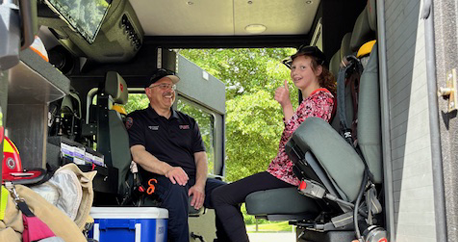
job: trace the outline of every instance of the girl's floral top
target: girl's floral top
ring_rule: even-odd
[[[295,131],[306,118],[311,117],[318,117],[328,122],[331,117],[334,104],[334,97],[326,88],[320,88],[311,93],[309,97],[303,100],[290,120],[286,121],[284,118],[285,128],[280,139],[279,148],[277,155],[270,164],[267,171],[271,174],[279,179],[296,186],[300,183],[299,179],[293,174],[293,163],[288,157],[285,151],[285,145]]]

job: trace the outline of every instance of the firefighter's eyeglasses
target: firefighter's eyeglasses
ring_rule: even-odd
[[[155,85],[148,87],[148,88],[152,89],[156,87],[158,87],[162,90],[170,89],[175,90],[176,90],[176,85],[174,84],[162,83],[160,84]]]

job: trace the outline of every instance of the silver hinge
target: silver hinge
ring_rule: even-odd
[[[448,71],[446,77],[446,87],[440,87],[438,93],[438,95],[448,100],[448,112],[453,112],[451,111],[457,110],[458,100],[458,93],[456,87],[456,80],[457,82],[456,73],[456,69],[451,69],[453,70]]]

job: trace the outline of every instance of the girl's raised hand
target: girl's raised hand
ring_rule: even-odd
[[[286,80],[284,80],[284,86],[279,87],[276,89],[274,99],[278,102],[279,102],[282,107],[283,107],[286,105],[290,104],[289,90],[288,85],[288,81]]]

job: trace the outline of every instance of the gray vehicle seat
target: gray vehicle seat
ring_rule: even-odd
[[[341,52],[340,48],[332,57],[330,61],[329,68],[330,72],[335,76],[333,77],[337,77],[339,71],[341,60],[341,56],[340,58]]]
[[[113,167],[118,169],[118,191],[121,191],[132,159],[129,147],[129,143],[128,134],[125,128],[125,126],[119,113],[111,108],[113,104],[118,104],[123,105],[127,103],[128,99],[128,93],[127,86],[124,80],[117,72],[109,71],[106,75],[104,89],[97,95],[97,136],[97,151],[104,155],[105,163],[108,166]]]
[[[300,160],[317,165],[312,169],[308,163],[307,171],[303,174],[324,185],[328,192],[347,202],[354,202],[360,189],[364,174],[365,166],[363,161],[351,145],[346,142],[339,133],[338,125],[333,126],[318,118],[308,118],[295,132],[286,147],[287,152],[291,159],[297,163]],[[357,128],[360,135],[358,140],[364,157],[368,164],[370,170],[374,176],[374,182],[378,183],[382,181],[381,161],[380,108],[378,93],[378,73],[377,46],[375,45],[371,53],[370,58],[361,78],[358,112],[359,119]],[[279,191],[285,189],[277,189],[251,193],[246,199],[247,212],[258,217],[280,217],[279,214],[290,215],[281,217],[285,220],[298,220],[292,214],[302,214],[304,218],[327,209],[310,202],[311,197],[306,199],[292,195],[298,190],[289,188],[289,191]],[[371,0],[358,18],[352,32],[345,35],[341,43],[341,48],[334,56],[330,68],[332,72],[336,72],[335,65],[340,63],[342,57],[355,52],[366,42],[375,38],[374,22],[370,25],[369,17],[375,18],[374,1]],[[352,105],[346,105],[347,120],[351,120],[353,116]],[[346,100],[351,102],[351,91],[345,91]],[[340,207],[340,212],[346,212],[345,208]],[[302,203],[305,206],[289,205]],[[322,200],[317,200],[318,204],[321,205]],[[372,15],[367,12],[372,11]],[[334,120],[338,119],[338,114]]]
[[[63,98],[61,106],[61,110],[62,118],[61,122],[63,126],[65,134],[69,136],[70,139],[74,139],[78,131],[78,126],[80,126],[81,118],[82,118],[81,113],[82,115],[81,108],[81,103],[79,95],[74,91],[70,90],[70,93]]]
[[[352,54],[354,51],[350,48],[351,40],[352,36],[355,36],[351,33],[353,32],[349,32],[344,35],[341,42],[340,55],[340,60],[341,60],[348,55]],[[356,33],[355,35],[357,35]]]
[[[62,165],[63,165],[63,156],[61,153],[61,144],[63,139],[67,140],[70,142],[80,142],[81,136],[82,117],[81,114],[81,102],[78,94],[72,87],[69,93],[61,99],[55,101],[49,104],[48,121],[48,132],[46,158],[46,162],[50,165],[52,169],[56,169]],[[68,160],[64,162],[70,161]]]
[[[297,188],[294,187],[290,188],[284,188],[261,191],[250,194],[246,197],[246,209],[248,214],[257,216],[255,217],[274,221],[281,220],[292,220],[297,221],[302,220],[306,220],[314,218],[318,215],[320,211],[319,206],[315,200],[304,196],[298,193]]]
[[[79,131],[81,123],[82,116],[81,107],[81,103],[80,98],[77,92],[72,88],[71,88],[69,93],[61,99],[55,101],[49,104],[49,123],[48,125],[50,129],[48,133],[50,137],[51,136],[63,136],[69,139],[74,140]]]
[[[310,165],[303,169],[309,169],[315,164],[318,168],[312,168],[314,170],[308,172],[315,173],[323,172],[325,175],[316,174],[319,183],[323,184],[328,192],[347,202],[354,203],[356,199],[363,180],[365,167],[364,162],[350,144],[345,141],[332,126],[320,119],[316,118],[308,118],[295,132],[286,147],[287,152],[293,161],[306,163]],[[358,107],[358,124],[357,128],[358,134],[358,143],[363,156],[373,177],[372,181],[376,184],[380,184],[383,180],[382,173],[382,164],[380,118],[377,45],[375,44],[372,49],[369,59],[360,80]],[[315,177],[308,175],[307,178]],[[308,174],[307,170],[304,174]]]

